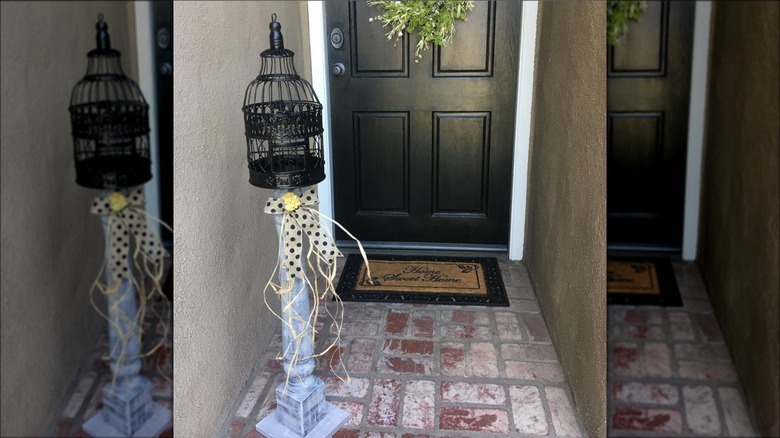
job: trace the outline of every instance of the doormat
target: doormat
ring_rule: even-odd
[[[682,306],[682,302],[674,276],[674,272],[670,260],[666,258],[651,257],[643,258],[616,258],[609,257],[607,263],[607,304],[636,305]]]
[[[385,302],[498,306],[510,306],[497,260],[493,258],[444,257],[426,256],[400,256],[368,255],[373,283],[369,282],[362,258],[356,254],[350,254],[347,258],[337,288],[337,292],[343,301]]]

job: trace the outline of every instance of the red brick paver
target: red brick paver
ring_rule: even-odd
[[[512,404],[515,427],[516,431],[522,434],[539,435],[547,435],[550,427],[545,415],[544,408],[539,389],[534,386],[518,385],[509,387],[509,392]]]
[[[446,430],[471,431],[508,434],[509,430],[507,411],[500,409],[494,409],[455,407],[442,407],[440,417],[440,428]]]
[[[470,366],[466,358],[465,344],[457,343],[443,343],[441,346],[440,370],[441,374],[447,376],[466,377],[472,375]]]
[[[375,381],[369,407],[368,425],[379,426],[397,426],[400,400],[401,381],[388,379],[380,379]]]

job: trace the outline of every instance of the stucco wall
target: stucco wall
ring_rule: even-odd
[[[2,301],[0,339],[2,354],[0,369],[2,414],[0,420],[2,436],[41,436],[54,414],[86,355],[91,349],[104,322],[91,307],[88,296],[89,287],[97,274],[102,260],[103,240],[99,219],[88,212],[91,201],[100,191],[76,186],[68,108],[71,89],[86,71],[88,51],[95,47],[95,25],[99,11],[105,15],[113,46],[122,52],[126,74],[136,77],[132,6],[123,2],[1,2],[1,82],[2,86],[0,136],[2,157],[0,171],[2,222],[0,229],[2,251],[0,278]]]
[[[285,46],[296,53],[296,68],[310,78],[305,2],[174,2],[176,26],[174,57],[175,72],[174,167],[175,190],[174,215],[176,219],[175,248],[174,334],[175,354],[174,418],[177,436],[214,437],[229,414],[229,410],[260,358],[269,338],[279,323],[263,306],[262,291],[276,262],[277,238],[272,219],[262,211],[270,191],[249,186],[248,179],[242,107],[245,88],[260,70],[260,52],[268,47],[268,23],[273,12],[277,13],[284,36]]]
[[[780,4],[776,2],[719,2],[714,4],[710,62],[709,87],[700,233],[699,262],[719,321],[749,402],[764,436],[780,436],[780,382],[777,377],[780,366],[780,198],[778,183],[780,177],[780,111],[779,104]]]
[[[533,115],[533,136],[529,166],[527,240],[524,255],[540,306],[579,412],[590,435],[596,437],[606,435],[606,302],[605,298],[606,272],[606,79],[605,8],[603,2],[543,2],[540,7]]]

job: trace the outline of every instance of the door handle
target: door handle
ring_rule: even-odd
[[[171,63],[167,62],[163,62],[160,66],[159,68],[159,72],[160,76],[167,77],[172,76],[173,72],[173,68]]]
[[[344,75],[346,71],[344,64],[340,62],[337,62],[332,65],[331,69],[331,73],[336,77],[340,77]]]
[[[331,44],[334,49],[339,49],[342,47],[344,40],[344,36],[343,31],[339,28],[334,28],[330,34],[330,40]]]

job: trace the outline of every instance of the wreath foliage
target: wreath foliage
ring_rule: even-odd
[[[376,20],[383,23],[383,27],[390,29],[386,34],[388,40],[395,38],[396,42],[402,37],[404,32],[411,33],[416,31],[420,38],[415,51],[415,63],[422,57],[422,52],[430,47],[431,42],[439,47],[449,44],[455,31],[455,20],[467,20],[467,13],[474,8],[474,1],[430,0],[426,1],[414,0],[403,0],[399,1],[387,0],[368,0],[367,5],[381,8],[381,13],[374,17],[369,18],[369,22]]]
[[[608,0],[607,9],[607,41],[610,46],[614,46],[618,44],[628,32],[629,21],[638,21],[647,7],[647,1],[641,0]]]

